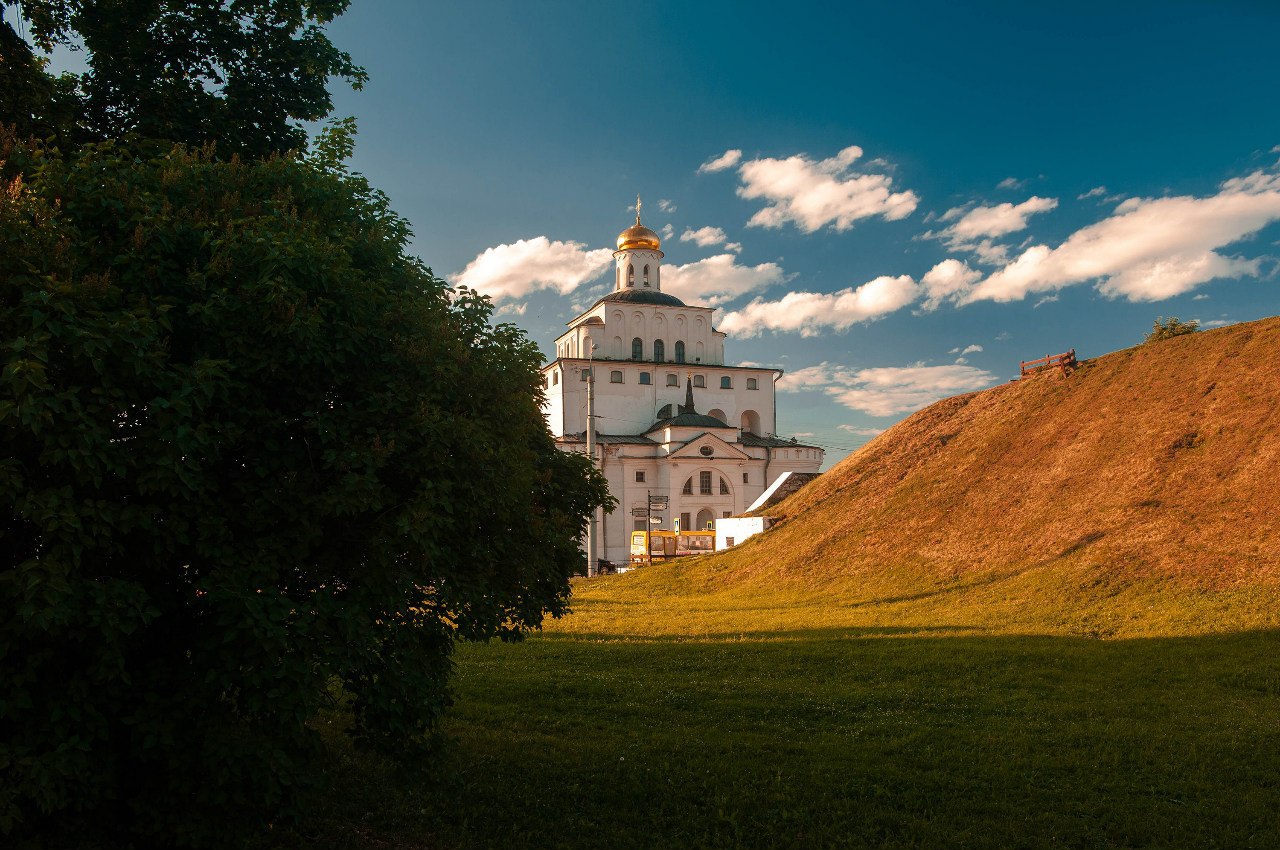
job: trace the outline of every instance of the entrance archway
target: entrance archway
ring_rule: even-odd
[[[711,510],[705,508],[698,511],[696,519],[695,530],[706,530],[710,524],[714,521],[715,515]]]

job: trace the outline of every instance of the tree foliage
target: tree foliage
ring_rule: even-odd
[[[1183,321],[1175,317],[1158,317],[1153,323],[1152,331],[1144,339],[1144,343],[1156,342],[1178,336],[1197,332],[1200,324],[1198,320]]]
[[[229,830],[288,811],[308,773],[315,742],[306,725],[336,686],[352,699],[356,734],[371,745],[408,752],[425,740],[448,699],[445,683],[455,639],[513,638],[564,611],[586,515],[609,498],[602,479],[582,456],[557,451],[540,415],[539,351],[516,327],[492,323],[487,299],[449,286],[404,252],[409,232],[382,195],[335,163],[350,142],[328,138],[311,160],[281,156],[249,164],[179,147],[149,156],[123,143],[102,143],[63,155],[5,132],[0,147],[0,520],[0,837],[64,828],[117,829],[146,843],[227,845]]]
[[[48,77],[24,76],[11,94],[15,104],[0,113],[0,123],[20,123],[22,115],[49,113],[65,120],[57,129],[76,141],[98,141],[131,135],[198,146],[215,139],[221,152],[257,156],[304,147],[308,138],[298,122],[323,119],[333,109],[327,81],[337,75],[359,88],[366,78],[363,70],[331,43],[321,27],[346,10],[349,0],[0,0],[0,7],[20,8],[37,46],[47,50],[59,44],[86,50],[88,70],[82,77],[67,76],[55,92]],[[0,24],[0,58],[19,57],[26,46],[7,24]]]

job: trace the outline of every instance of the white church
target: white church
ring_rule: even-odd
[[[586,451],[588,376],[594,376],[595,460],[619,505],[612,513],[596,515],[598,557],[618,564],[628,561],[630,532],[660,528],[707,529],[717,519],[744,512],[783,472],[816,473],[822,465],[824,449],[776,437],[776,384],[782,369],[728,365],[724,361],[724,334],[713,328],[713,307],[688,305],[661,289],[661,252],[659,235],[641,224],[638,210],[635,223],[617,236],[614,290],[568,323],[568,331],[556,340],[556,357],[542,369],[547,399],[544,410],[551,431],[564,451]],[[651,496],[667,498],[667,510],[654,514],[662,523],[650,526],[643,513]]]

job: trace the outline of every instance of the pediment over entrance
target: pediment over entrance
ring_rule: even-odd
[[[669,457],[673,459],[727,460],[750,460],[751,457],[732,444],[714,434],[704,433],[692,439],[679,449],[671,453]],[[709,453],[703,449],[710,449]]]

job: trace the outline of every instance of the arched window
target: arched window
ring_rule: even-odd
[[[658,410],[657,419],[661,420],[670,418],[672,417],[673,409],[671,404],[667,404]]]
[[[732,380],[730,376],[721,376],[720,387],[722,389],[732,389]]]
[[[632,342],[631,360],[643,360],[643,340],[639,337],[635,337]]]
[[[746,385],[747,390],[758,390],[758,379],[754,378],[747,378]]]
[[[760,416],[754,411],[748,410],[741,413],[741,428],[743,432],[759,436],[760,434]]]
[[[655,362],[664,362],[665,356],[665,345],[663,340],[659,339],[654,341],[653,348],[653,358]]]
[[[707,412],[707,415],[719,420],[727,423],[727,418],[725,413],[721,410],[717,408],[714,408]]]
[[[639,384],[644,385],[651,385],[651,373],[647,372],[641,372],[639,376]]]
[[[730,495],[731,493],[730,488],[726,480],[722,476],[720,479],[720,495]]]
[[[682,341],[677,341],[675,344],[674,354],[676,363],[685,363],[685,343]]]
[[[666,386],[673,387],[678,386],[678,379],[677,375],[672,373],[668,373],[666,377]]]
[[[623,383],[623,372],[620,370],[613,370],[610,374],[610,383]]]
[[[645,287],[650,286],[650,270],[649,265],[646,264],[643,268],[643,283]]]
[[[695,375],[693,379],[693,386],[699,388],[705,388],[705,377],[702,375]]]
[[[634,265],[629,264],[627,274],[627,287],[634,287],[635,284],[634,279]]]
[[[693,480],[691,476],[684,484],[682,490],[682,495],[692,495],[693,489]]]

